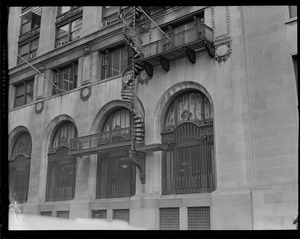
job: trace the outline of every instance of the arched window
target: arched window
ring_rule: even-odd
[[[16,139],[12,148],[11,156],[11,160],[9,163],[9,182],[10,192],[13,199],[20,203],[27,201],[28,191],[29,180],[30,168],[31,150],[32,144],[30,134],[25,132],[19,135]]]
[[[75,194],[76,168],[76,157],[72,156],[68,156],[69,144],[69,140],[77,136],[77,130],[73,123],[69,122],[65,122],[58,126],[56,130],[52,139],[48,154],[48,163],[47,180],[46,197],[46,201],[51,201],[70,200],[74,198]]]
[[[128,154],[128,148],[124,148],[120,148],[106,151],[107,152],[98,154],[97,169],[96,198],[110,198],[127,197],[131,196],[135,194],[135,167],[129,159]],[[131,113],[128,109],[120,108],[108,116],[100,132],[106,132],[112,137],[111,141],[115,143],[119,143],[123,141],[130,135],[131,130]]]
[[[162,132],[162,143],[168,145],[167,150],[163,152],[162,169],[162,194],[169,194],[192,193],[207,192],[214,190],[214,166],[213,159],[214,155],[213,150],[213,113],[212,108],[208,99],[205,95],[197,91],[190,92],[181,94],[173,100],[167,111]]]

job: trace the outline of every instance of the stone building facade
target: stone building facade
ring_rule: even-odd
[[[9,146],[10,184],[13,194],[20,202],[23,212],[55,217],[123,219],[133,225],[153,230],[164,229],[210,229],[214,230],[257,229],[290,229],[298,211],[298,146],[297,9],[292,6],[223,6],[108,7],[10,7],[8,36],[9,48]],[[142,54],[136,58],[139,49]]]

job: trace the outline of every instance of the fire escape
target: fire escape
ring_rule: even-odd
[[[192,28],[174,35],[171,38],[151,19],[148,7],[144,7],[134,6],[122,17],[123,25],[123,37],[131,52],[131,64],[126,68],[122,74],[122,89],[121,94],[122,100],[126,103],[132,114],[132,127],[130,127],[130,133],[128,134],[128,129],[120,129],[109,132],[104,132],[72,139],[69,154],[79,156],[94,154],[124,147],[130,148],[129,153],[129,157],[132,161],[140,170],[141,183],[145,183],[145,154],[151,152],[165,150],[166,146],[160,143],[145,145],[145,111],[142,103],[136,92],[136,87],[138,83],[137,78],[143,69],[149,76],[153,76],[153,67],[161,64],[164,70],[170,71],[170,61],[186,56],[193,65],[196,61],[195,49],[205,48],[210,57],[214,58],[213,30],[204,24],[198,24]],[[136,24],[140,21],[149,21],[162,34],[162,38],[144,45],[142,43],[140,34]],[[183,36],[187,36],[184,41],[175,41]],[[117,136],[119,140],[115,140]]]

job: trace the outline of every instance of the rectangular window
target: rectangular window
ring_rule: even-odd
[[[53,95],[60,93],[60,90],[57,88],[63,89],[61,90],[67,91],[71,90],[77,87],[77,76],[78,66],[77,62],[73,62],[73,63],[66,66],[65,67],[57,68],[55,71],[54,84],[59,88],[53,87]]]
[[[22,35],[30,31],[31,30],[35,29],[40,27],[41,23],[41,16],[36,14],[32,14],[31,20],[25,19],[26,18],[21,18],[21,26],[20,35]]]
[[[209,230],[211,229],[210,222],[210,207],[188,207],[188,230]]]
[[[106,52],[102,54],[102,79],[104,79],[110,77],[119,75],[128,67],[129,63],[129,55],[127,50],[126,47],[122,47],[111,51],[106,51]]]
[[[57,26],[56,37],[56,47],[58,47],[62,46],[67,43],[77,39],[80,38],[81,31],[82,25],[82,17],[79,17],[75,19],[71,19],[71,17],[68,21],[64,21],[64,23]]]
[[[31,80],[24,81],[21,83],[15,85],[15,100],[14,107],[18,107],[23,105],[31,103],[33,100],[33,84],[34,80],[33,79],[29,79]]]
[[[113,219],[119,220],[123,220],[129,223],[129,209],[114,209],[113,212]]]
[[[160,230],[178,230],[180,229],[179,220],[179,208],[159,208],[159,224]]]
[[[69,211],[57,211],[56,216],[56,217],[61,218],[67,218],[68,220],[69,216]]]
[[[92,213],[92,218],[106,219],[107,217],[107,210],[93,210]]]
[[[40,214],[42,216],[47,216],[52,217],[52,211],[41,211]]]
[[[297,6],[289,6],[290,19],[291,18],[298,16],[297,15]]]

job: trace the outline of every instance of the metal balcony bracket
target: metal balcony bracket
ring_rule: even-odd
[[[161,56],[157,56],[157,58],[160,62],[162,66],[165,71],[169,71],[170,67],[169,60],[166,58]]]
[[[202,40],[202,43],[205,47],[210,57],[214,58],[215,56],[215,48],[213,44],[212,43],[208,43],[204,40]]]
[[[188,57],[189,61],[194,64],[196,61],[196,55],[195,51],[191,49],[188,47],[183,47],[183,51],[185,52]]]
[[[146,174],[145,167],[145,153],[143,152],[139,152],[135,150],[130,150],[129,153],[129,157],[138,169],[139,169],[140,173],[140,179],[142,184],[145,184],[145,172]]]
[[[145,62],[143,62],[143,65],[146,72],[148,76],[152,77],[153,75],[153,68],[152,64]]]

